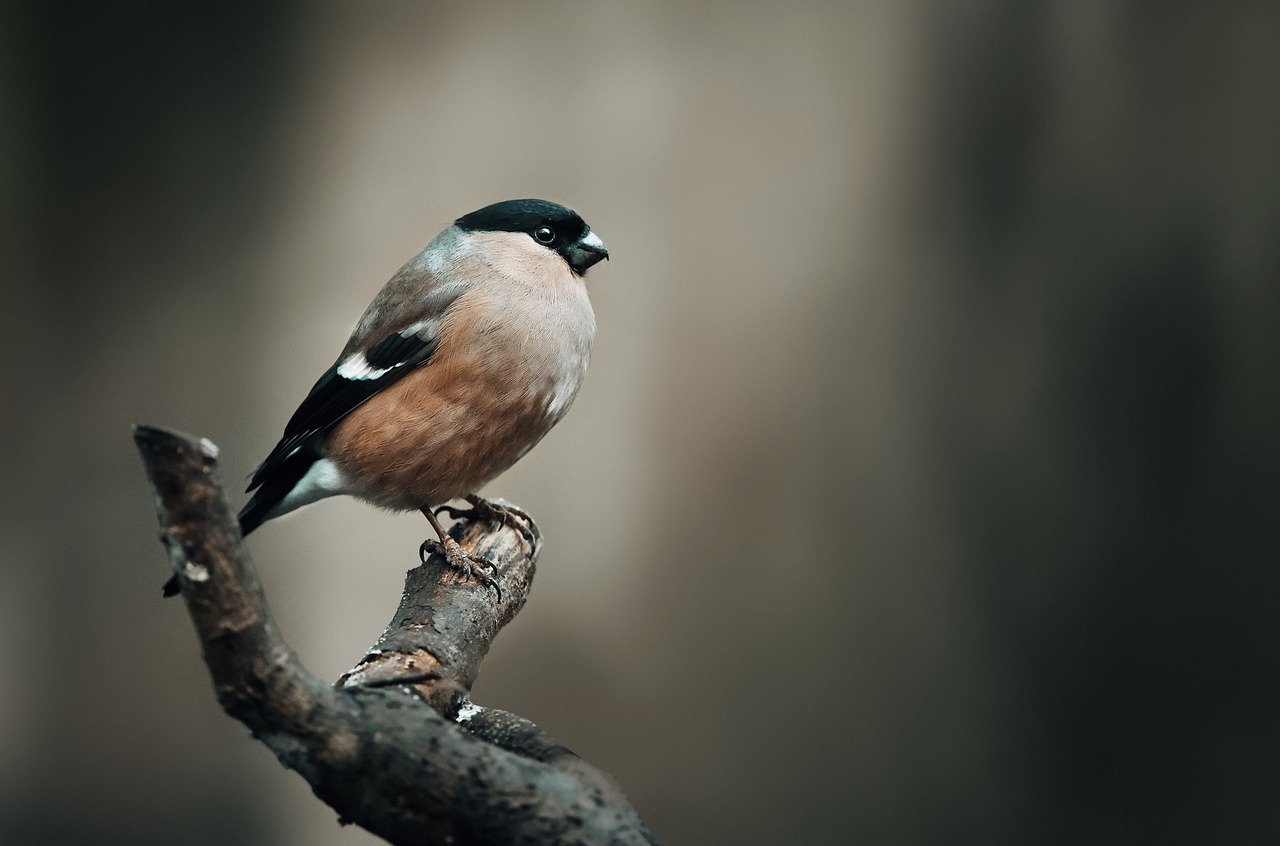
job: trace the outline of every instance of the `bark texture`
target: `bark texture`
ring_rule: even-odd
[[[217,467],[218,449],[209,441],[151,427],[137,427],[134,437],[157,498],[161,535],[197,633],[219,702],[341,816],[394,843],[652,843],[656,841],[610,776],[584,762],[527,719],[472,704],[467,697],[494,636],[524,607],[541,541],[535,529],[532,543],[512,528],[462,518],[450,532],[461,545],[496,562],[501,593],[461,577],[437,552],[407,574],[405,590],[391,624],[357,665],[332,686],[309,672],[277,631],[223,490]]]

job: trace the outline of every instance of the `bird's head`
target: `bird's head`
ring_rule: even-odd
[[[606,246],[575,211],[556,203],[537,199],[519,199],[504,201],[490,205],[459,218],[454,225],[467,232],[507,232],[525,235],[538,245],[560,256],[575,274],[582,276],[595,264],[610,257]]]

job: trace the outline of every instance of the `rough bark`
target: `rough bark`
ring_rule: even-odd
[[[527,719],[472,704],[467,697],[492,640],[523,606],[533,578],[540,537],[528,542],[514,530],[463,518],[450,531],[464,548],[482,553],[497,563],[501,593],[460,576],[437,552],[407,574],[405,590],[391,624],[360,662],[333,686],[311,674],[277,631],[222,487],[217,468],[218,449],[209,441],[150,427],[137,427],[134,437],[157,497],[161,533],[197,633],[219,702],[341,816],[394,843],[656,843],[613,779],[575,756]]]

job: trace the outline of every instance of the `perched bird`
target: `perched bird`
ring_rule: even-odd
[[[450,565],[490,581],[491,563],[467,553],[443,531],[436,508],[463,496],[475,509],[510,523],[528,518],[520,512],[481,499],[476,492],[527,453],[566,414],[582,383],[596,326],[583,278],[588,269],[609,255],[604,244],[574,211],[550,201],[526,199],[500,202],[458,218],[393,276],[371,302],[335,363],[319,379],[286,425],[282,438],[252,476],[248,490],[255,493],[238,515],[243,536],[262,523],[329,496],[351,495],[391,510],[421,510],[438,536]],[[180,590],[175,576],[164,587],[166,597]]]

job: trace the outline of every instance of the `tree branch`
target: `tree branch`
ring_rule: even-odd
[[[541,537],[529,543],[514,530],[463,519],[450,530],[456,541],[496,562],[501,594],[461,577],[438,552],[409,572],[398,611],[374,647],[334,687],[311,674],[279,634],[224,495],[217,468],[218,450],[210,441],[140,425],[134,437],[157,497],[161,534],[198,635],[219,702],[228,713],[248,726],[285,766],[303,775],[317,796],[339,812],[341,821],[356,823],[393,843],[656,843],[611,777],[582,761],[531,722],[513,714],[474,706],[467,697],[494,636],[523,608],[533,577]]]

